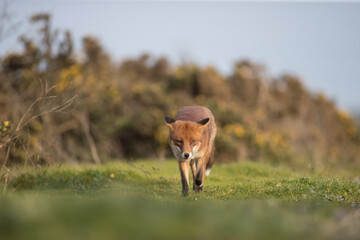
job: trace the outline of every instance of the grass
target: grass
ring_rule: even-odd
[[[360,197],[360,185],[356,176],[351,178],[337,175],[297,172],[284,168],[249,162],[215,165],[210,176],[205,179],[204,192],[197,194],[191,191],[188,198],[181,198],[180,175],[175,160],[168,161],[144,161],[127,163],[123,162],[111,163],[101,166],[66,166],[19,169],[12,168],[10,173],[1,173],[2,193],[0,197],[0,236],[4,236],[8,239],[172,239],[196,238],[217,239],[236,239],[240,238],[253,239],[348,239],[360,237],[360,211],[359,207]]]

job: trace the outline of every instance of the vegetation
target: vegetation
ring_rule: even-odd
[[[50,14],[37,14],[29,20],[40,29],[34,37],[23,35],[19,39],[24,51],[1,56],[0,79],[0,160],[9,164],[22,163],[26,165],[51,164],[62,162],[92,162],[99,163],[114,158],[163,158],[171,156],[167,141],[168,131],[162,118],[167,114],[174,116],[179,108],[186,105],[203,105],[209,107],[215,115],[219,129],[216,141],[216,158],[218,162],[242,161],[248,159],[276,164],[283,163],[293,166],[303,166],[316,170],[328,167],[349,167],[359,164],[360,149],[359,130],[352,117],[338,109],[335,104],[323,94],[315,94],[308,91],[297,77],[288,75],[277,77],[269,76],[265,67],[248,61],[239,61],[234,64],[233,74],[224,77],[213,66],[201,67],[193,63],[185,63],[174,67],[164,58],[157,59],[147,55],[117,63],[110,58],[97,39],[87,36],[83,38],[81,53],[74,53],[71,33],[52,30]]]
[[[360,200],[359,182],[344,178],[341,174],[334,178],[329,178],[324,174],[311,174],[303,172],[294,172],[284,168],[274,168],[267,165],[249,162],[235,163],[217,166],[214,172],[206,181],[207,189],[204,194],[194,194],[189,197],[200,196],[204,199],[240,200],[249,199],[267,199],[276,198],[290,200],[323,200],[349,204]],[[88,190],[99,190],[111,187],[113,183],[124,184],[130,191],[138,192],[149,196],[155,191],[158,199],[162,196],[176,200],[181,189],[178,168],[175,160],[164,161],[132,162],[107,164],[100,167],[88,166],[82,166],[77,169],[69,166],[31,168],[20,170],[15,170],[6,177],[7,192],[12,189],[16,191],[50,189],[72,189],[76,192]],[[347,173],[347,178],[353,174]],[[4,175],[1,181],[5,181]]]
[[[2,187],[7,180],[5,194],[0,195],[0,234],[8,239],[48,239],[50,235],[55,239],[77,239],[81,238],[98,239],[134,238],[139,239],[181,239],[185,237],[215,239],[233,239],[237,238],[258,239],[302,239],[306,237],[310,239],[349,239],[359,236],[359,218],[360,184],[358,179],[330,175],[294,172],[288,169],[250,162],[215,165],[211,175],[206,180],[204,192],[200,194],[191,192],[188,198],[181,198],[181,186],[176,161],[154,161],[111,163],[100,166],[82,166],[75,169],[73,166],[60,166],[19,169],[13,169],[6,179],[2,176]]]
[[[171,65],[166,58],[155,58],[145,54],[135,59],[128,59],[118,63],[112,60],[96,38],[89,36],[83,37],[81,53],[75,53],[71,33],[54,30],[51,25],[51,15],[38,13],[29,20],[39,29],[34,35],[23,35],[18,39],[24,50],[0,56],[0,237],[7,239],[183,239],[188,238],[225,239],[356,239],[360,234],[360,182],[359,177],[360,141],[359,124],[348,114],[340,110],[324,94],[308,92],[298,77],[290,75],[275,77],[269,75],[264,66],[244,60],[236,62],[230,76],[224,76],[212,66],[201,67],[193,63],[184,63],[177,66]],[[186,198],[181,198],[181,186],[178,168],[175,160],[166,160],[171,154],[168,144],[168,130],[164,122],[164,115],[175,116],[178,109],[187,105],[204,105],[211,109],[217,121],[218,133],[216,140],[216,162],[210,176],[205,179],[204,193],[198,194],[193,192]],[[138,158],[158,160],[134,161]]]

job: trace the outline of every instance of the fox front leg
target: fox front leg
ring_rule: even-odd
[[[184,197],[188,196],[189,190],[189,170],[190,166],[189,161],[179,161],[179,168],[181,176],[182,188],[182,196]]]
[[[199,161],[197,163],[196,169],[195,184],[195,192],[200,193],[203,189],[205,174],[205,169],[206,165],[199,159]]]
[[[193,178],[193,190],[195,190],[195,182],[196,170],[196,166],[195,161],[193,158],[190,162],[191,169]]]

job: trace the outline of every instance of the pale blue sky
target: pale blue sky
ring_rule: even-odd
[[[45,11],[52,13],[54,27],[62,29],[70,29],[74,35],[76,48],[80,47],[81,37],[89,33],[99,38],[107,50],[117,61],[130,56],[138,56],[145,51],[158,56],[168,56],[173,63],[191,60],[203,65],[212,64],[224,73],[230,73],[235,60],[247,59],[267,65],[270,76],[277,76],[283,73],[293,73],[301,77],[308,88],[315,92],[323,91],[343,108],[351,109],[360,107],[360,3],[272,3],[258,2],[254,3],[244,2],[150,2],[146,1],[134,2],[102,1],[54,1],[14,0],[11,5],[11,12],[19,19],[23,19],[36,12]],[[0,54],[15,49],[17,44],[10,38],[0,43]],[[23,25],[21,32],[31,32],[28,26]]]

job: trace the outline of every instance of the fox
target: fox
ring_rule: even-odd
[[[203,190],[205,176],[209,175],[214,162],[215,146],[215,140],[217,129],[214,116],[209,109],[203,106],[187,106],[180,109],[176,117],[165,116],[165,121],[169,129],[169,143],[173,153],[178,162],[181,177],[182,189],[182,196],[186,197],[189,193],[189,169],[191,169],[193,180],[193,190],[198,193],[202,192]]]

